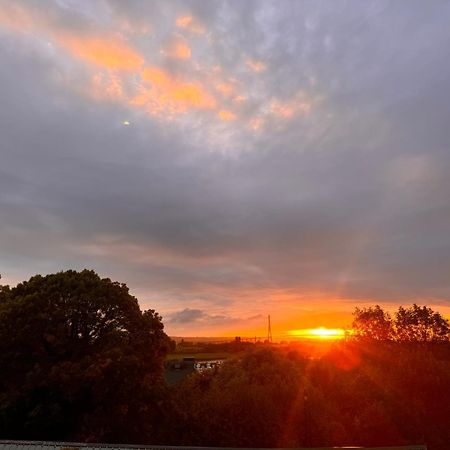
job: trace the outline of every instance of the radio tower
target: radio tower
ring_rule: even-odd
[[[267,341],[270,343],[272,343],[272,339],[271,322],[270,315],[268,315],[268,328]]]

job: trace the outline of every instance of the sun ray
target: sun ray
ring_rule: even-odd
[[[346,335],[346,330],[339,328],[335,328],[317,327],[319,328],[306,329],[302,329],[292,330],[288,333],[292,336],[305,339],[327,339],[334,340],[343,339]]]

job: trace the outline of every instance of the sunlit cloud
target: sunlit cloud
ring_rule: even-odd
[[[187,15],[185,16],[181,16],[176,19],[176,26],[182,29],[184,29],[196,34],[201,34],[205,33],[205,28],[196,20],[191,16]]]
[[[127,70],[136,70],[143,64],[144,59],[140,54],[125,43],[121,38],[109,33],[103,33],[94,34],[90,31],[77,33],[63,30],[61,26],[51,21],[43,11],[35,11],[16,5],[11,5],[0,12],[0,24],[10,28],[17,32],[25,30],[34,31],[70,53],[74,57],[96,65],[110,69]]]
[[[96,37],[64,36],[57,37],[58,42],[64,47],[71,52],[72,56],[85,60],[90,63],[98,65],[108,69],[127,70],[135,70],[142,66],[144,62],[144,58],[131,48],[119,40],[105,37]]]
[[[163,54],[171,58],[178,59],[191,59],[192,51],[186,41],[177,37],[165,48],[167,49],[162,50],[162,54]]]
[[[230,83],[217,83],[215,87],[216,90],[225,95],[231,95],[234,91],[234,86]]]
[[[263,128],[264,121],[261,117],[258,117],[251,119],[249,123],[250,128],[255,131],[261,130],[262,126]]]
[[[137,95],[130,100],[130,104],[142,107],[152,114],[168,113],[171,114],[184,113],[190,109],[211,109],[215,107],[216,101],[201,84],[194,82],[189,82],[173,76],[169,73],[157,67],[146,67],[142,73],[142,84]]]
[[[258,73],[266,71],[267,67],[266,64],[261,61],[249,59],[249,60],[246,61],[246,65],[253,71]]]
[[[296,105],[291,103],[292,102],[283,103],[277,100],[273,100],[270,106],[270,112],[275,115],[280,117],[287,118],[291,118],[295,113],[297,109],[296,110]]]
[[[222,121],[232,121],[236,120],[236,114],[233,113],[233,112],[226,110],[220,110],[218,113],[219,116]]]
[[[91,86],[90,84],[89,89],[89,94],[98,100],[113,100],[118,101],[123,100],[125,96],[123,87],[122,78],[118,75],[114,73],[110,72],[101,72],[95,74],[92,78]]]
[[[285,119],[290,119],[298,114],[305,114],[309,113],[313,106],[313,100],[308,99],[305,93],[302,91],[295,95],[293,99],[284,101],[277,99],[272,99],[269,106],[269,112],[275,116]]]
[[[242,103],[246,101],[246,97],[242,95],[238,95],[233,98],[233,102],[240,103]]]
[[[13,30],[17,32],[25,32],[35,27],[36,21],[41,21],[39,17],[34,17],[32,13],[23,6],[18,3],[8,2],[10,3],[2,3],[0,10],[0,26]]]
[[[136,34],[131,19],[115,17],[115,21],[119,26],[120,32],[111,32],[105,29],[94,32],[92,27],[79,32],[66,30],[45,12],[34,13],[26,8],[11,7],[0,15],[0,23],[18,30],[27,28],[40,33],[72,58],[93,66],[90,84],[71,85],[76,92],[84,92],[97,101],[114,101],[146,111],[151,115],[172,120],[175,116],[198,110],[211,110],[214,117],[223,122],[234,122],[244,130],[260,131],[265,121],[264,116],[270,115],[284,119],[290,119],[299,113],[307,113],[312,106],[307,100],[296,94],[287,102],[273,97],[268,103],[267,94],[253,96],[252,101],[261,114],[249,121],[237,122],[237,113],[218,103],[218,98],[232,102],[241,109],[248,97],[244,93],[248,87],[248,80],[242,79],[226,67],[216,63],[206,70],[200,61],[193,59],[192,43],[179,34],[184,30],[199,34],[204,32],[204,27],[191,15],[179,16],[175,22],[174,34],[166,38],[154,36],[156,44],[160,38],[160,55],[147,55],[148,60],[152,60],[152,66],[146,66],[146,58],[143,52],[138,51],[131,38]],[[183,61],[191,61],[189,77],[174,73],[163,66],[164,58]],[[265,63],[257,59],[248,59],[245,64],[252,72],[264,72],[267,68]],[[139,30],[147,32],[149,28],[140,22]],[[203,51],[209,51],[207,45]]]

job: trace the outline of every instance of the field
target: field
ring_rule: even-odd
[[[179,360],[187,357],[194,358],[197,360],[202,360],[202,361],[206,360],[227,359],[231,357],[233,353],[217,351],[219,352],[186,352],[176,352],[167,354],[166,361]]]

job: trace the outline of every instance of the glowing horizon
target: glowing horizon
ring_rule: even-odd
[[[349,330],[346,330],[338,328],[327,328],[322,326],[317,328],[289,330],[289,334],[294,337],[309,339],[320,339],[337,340],[342,339],[345,337]]]

